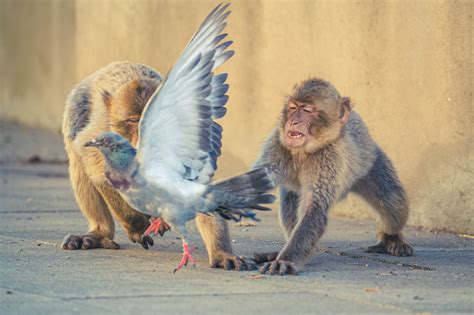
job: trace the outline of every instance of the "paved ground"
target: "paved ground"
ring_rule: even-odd
[[[364,253],[363,248],[374,243],[374,222],[333,218],[321,243],[321,251],[313,258],[300,276],[261,276],[255,272],[235,272],[208,268],[205,250],[192,222],[192,240],[197,246],[198,268],[187,268],[172,275],[172,269],[180,259],[181,243],[171,232],[156,240],[155,246],[147,251],[135,244],[130,243],[119,227],[117,240],[121,246],[120,250],[65,251],[59,248],[60,241],[67,233],[82,233],[87,229],[86,222],[75,204],[68,180],[66,164],[28,163],[17,163],[27,159],[22,155],[14,159],[1,159],[4,155],[15,156],[12,152],[3,152],[0,157],[0,194],[0,314],[41,314],[112,313],[121,314],[153,312],[161,314],[235,314],[246,313],[257,314],[370,313],[474,313],[473,284],[474,240],[470,238],[409,228],[406,235],[416,248],[416,257],[403,258]],[[249,256],[254,251],[278,249],[285,244],[274,212],[262,216],[264,222],[254,227],[231,226],[235,252]],[[45,150],[46,158],[40,155],[40,160],[57,161],[59,156]],[[57,147],[61,144],[56,138],[51,145]],[[9,143],[16,141],[10,138]]]

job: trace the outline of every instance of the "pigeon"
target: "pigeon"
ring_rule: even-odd
[[[223,117],[226,111],[228,84],[224,84],[228,73],[214,74],[214,70],[232,56],[235,52],[226,50],[233,41],[220,42],[228,35],[221,33],[226,25],[226,19],[230,13],[227,9],[229,5],[220,4],[208,15],[169,72],[165,80],[148,101],[139,124],[139,139],[136,149],[124,138],[116,133],[106,131],[84,145],[98,150],[105,158],[105,175],[109,182],[119,193],[129,205],[138,211],[156,218],[149,230],[160,231],[160,224],[164,225],[181,236],[183,247],[183,257],[173,272],[180,269],[190,261],[195,265],[185,224],[199,213],[207,214],[215,212],[228,220],[239,220],[243,217],[256,219],[254,210],[271,210],[261,204],[272,204],[276,197],[268,192],[275,187],[269,167],[265,166],[231,178],[216,182],[210,182],[217,168],[217,159],[221,153],[222,127],[213,120]]]

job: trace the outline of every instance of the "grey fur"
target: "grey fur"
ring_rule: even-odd
[[[290,236],[291,232],[294,228],[297,222],[297,212],[299,201],[299,197],[297,192],[287,190],[283,185],[280,189],[280,206],[279,217],[281,225],[284,229],[287,240]]]
[[[68,135],[70,140],[74,140],[77,134],[89,123],[89,119],[91,107],[91,91],[89,86],[78,86],[71,94],[68,101],[72,106],[73,108],[70,112],[69,120],[71,124],[71,128]]]
[[[394,255],[407,256],[413,254],[413,248],[404,241],[401,231],[406,223],[408,216],[408,203],[405,192],[389,159],[373,140],[360,116],[352,110],[348,120],[333,138],[324,141],[312,151],[296,151],[286,147],[281,139],[286,122],[285,109],[279,123],[264,144],[261,155],[254,167],[270,164],[274,165],[274,177],[277,185],[280,185],[280,222],[286,234],[287,242],[276,258],[272,253],[255,254],[255,260],[260,263],[265,262],[267,258],[276,260],[264,264],[260,272],[280,273],[296,273],[300,266],[316,252],[318,242],[326,228],[329,209],[338,201],[344,198],[350,192],[354,192],[365,198],[380,216],[377,233],[380,243],[368,249],[372,252],[384,252]],[[339,93],[329,82],[312,78],[295,87],[292,98],[302,102],[321,102],[341,104]],[[332,121],[328,128],[337,128]]]

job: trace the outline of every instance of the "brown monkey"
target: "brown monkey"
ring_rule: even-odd
[[[149,225],[149,217],[132,209],[110,185],[104,175],[104,158],[95,150],[84,150],[84,143],[106,131],[113,131],[122,135],[135,146],[137,141],[139,119],[148,100],[163,80],[159,73],[147,66],[128,62],[114,62],[86,78],[72,90],[66,104],[63,126],[63,131],[65,146],[69,159],[69,172],[76,199],[82,212],[89,222],[89,232],[83,235],[67,235],[62,244],[62,249],[79,249],[102,248],[118,249],[119,245],[113,241],[115,229],[112,213],[122,225],[131,240],[139,243],[145,248],[153,244],[152,237],[142,235]],[[233,255],[227,226],[224,220],[211,215],[198,215],[196,219],[197,225],[207,247],[211,266],[239,270],[254,267],[250,261]]]
[[[280,252],[255,254],[255,260],[259,263],[264,263],[260,270],[261,273],[282,274],[296,274],[304,262],[316,252],[318,242],[326,228],[328,211],[337,201],[343,198],[350,192],[355,192],[367,200],[380,216],[377,232],[379,243],[368,248],[367,252],[386,253],[398,256],[409,256],[413,254],[414,248],[405,241],[401,232],[407,221],[408,215],[408,203],[405,192],[389,159],[371,137],[364,123],[358,114],[352,110],[350,99],[341,96],[331,83],[316,78],[306,80],[296,86],[286,101],[279,122],[264,145],[263,150],[256,166],[268,163],[273,164],[276,183],[280,185],[280,196],[281,202],[279,214],[280,222],[284,229],[287,240],[286,244]]]

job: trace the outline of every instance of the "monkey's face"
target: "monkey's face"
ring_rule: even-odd
[[[111,98],[109,102],[109,109],[110,129],[124,137],[135,147],[138,140],[138,131],[139,121],[146,103],[157,88],[158,82],[151,80],[134,80],[127,84],[117,91],[116,95]]]
[[[297,153],[302,151],[306,153],[311,153],[339,138],[343,127],[349,119],[351,107],[349,98],[341,97],[337,91],[329,82],[315,78],[302,82],[294,87],[292,95],[287,100],[282,113],[280,128],[280,140],[283,146]]]
[[[135,147],[137,143],[138,139],[138,129],[139,121],[141,116],[141,112],[137,114],[138,113],[126,113],[122,113],[122,115],[111,115],[110,124],[110,130],[119,134],[125,138]]]
[[[319,99],[313,98],[310,102],[306,101],[305,102],[293,100],[288,101],[283,113],[284,123],[280,132],[280,138],[283,145],[293,151],[303,151],[309,153],[313,152],[338,138],[344,125],[348,120],[350,108],[349,100],[345,98],[331,99]]]
[[[282,140],[287,147],[296,148],[304,147],[312,137],[314,137],[319,125],[320,128],[327,121],[321,117],[321,113],[316,104],[298,102],[290,99],[287,104],[285,110],[286,121],[283,128]]]

